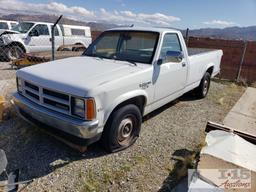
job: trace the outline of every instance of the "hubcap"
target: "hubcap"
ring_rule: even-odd
[[[123,142],[127,140],[131,137],[133,129],[133,122],[131,118],[130,117],[126,117],[128,118],[123,119],[120,124],[118,130],[118,141],[122,143]]]
[[[208,91],[208,83],[209,85],[208,80],[205,80],[204,83],[203,90],[203,94],[206,95]]]

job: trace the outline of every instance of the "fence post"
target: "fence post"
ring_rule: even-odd
[[[52,49],[52,60],[55,60],[55,30],[56,26],[61,19],[63,15],[60,15],[60,16],[51,28],[51,35]]]
[[[244,41],[243,50],[242,57],[240,63],[238,72],[236,80],[237,83],[239,81],[242,68],[242,66],[244,62],[245,54],[246,54],[247,46],[248,42],[246,41]]]
[[[189,42],[189,28],[187,28],[186,33],[186,38],[185,36],[187,46],[188,48]]]

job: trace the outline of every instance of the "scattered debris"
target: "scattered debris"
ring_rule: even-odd
[[[191,182],[188,190],[192,192],[201,189],[209,191],[222,191],[226,190],[239,191],[243,190],[251,192],[256,191],[256,166],[255,162],[256,156],[256,129],[255,131],[256,123],[256,88],[248,88],[243,95],[227,115],[224,120],[225,125],[209,122],[208,123],[205,131],[208,132],[205,140],[207,144],[201,151],[200,155],[200,159],[195,173],[190,180]]]

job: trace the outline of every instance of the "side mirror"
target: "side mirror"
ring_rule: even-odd
[[[180,51],[168,51],[166,52],[166,56],[165,60],[168,62],[181,62],[183,60],[184,56],[182,52]]]
[[[39,36],[39,32],[36,30],[32,30],[31,32],[30,30],[29,36],[32,36],[30,37],[35,36]]]
[[[157,65],[162,65],[163,63],[163,59],[158,59],[157,61]]]

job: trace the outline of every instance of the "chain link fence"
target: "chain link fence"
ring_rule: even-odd
[[[243,82],[244,84],[256,82],[256,58],[255,60],[256,52],[256,42],[251,41],[233,40],[216,39],[197,37],[190,37],[188,43],[188,47],[199,48],[219,49],[223,50],[223,55],[221,63],[221,72],[219,78],[224,79],[230,80],[232,81]]]
[[[29,22],[25,21],[21,22],[14,26],[10,29],[0,30],[0,61],[9,61],[15,66],[29,65],[48,61],[58,59],[69,57],[77,56],[81,55],[84,51],[90,44],[92,40],[90,27],[81,25],[66,25],[61,22],[62,16],[60,16],[55,23],[39,22]]]

